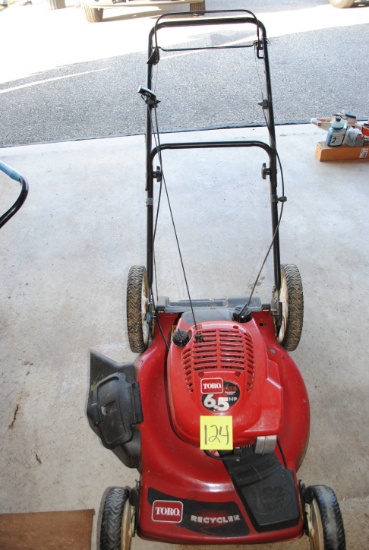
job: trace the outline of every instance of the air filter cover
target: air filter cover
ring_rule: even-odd
[[[168,391],[170,412],[174,428],[178,436],[186,442],[199,446],[200,442],[200,416],[220,416],[224,415],[232,417],[234,446],[242,446],[253,443],[257,436],[278,434],[281,426],[282,404],[282,395],[277,364],[268,359],[266,347],[262,336],[254,320],[242,324],[230,320],[206,321],[197,324],[197,328],[181,318],[175,330],[187,331],[189,338],[188,342],[182,347],[172,342],[168,356]]]

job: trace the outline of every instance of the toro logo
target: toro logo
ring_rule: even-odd
[[[223,379],[221,378],[205,378],[201,380],[201,393],[204,394],[213,394],[222,393],[223,391]]]
[[[183,516],[183,503],[179,501],[173,501],[157,500],[153,502],[152,513],[152,520],[158,522],[162,522],[181,523]]]

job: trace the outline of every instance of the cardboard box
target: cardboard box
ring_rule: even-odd
[[[331,147],[327,146],[325,142],[318,142],[316,149],[316,157],[320,162],[331,161],[352,160],[356,160],[369,161],[369,145],[354,147],[345,146]]]

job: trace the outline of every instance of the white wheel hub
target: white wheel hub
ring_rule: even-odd
[[[324,534],[320,511],[317,503],[314,498],[311,503],[305,505],[308,526],[308,530],[311,550],[324,550]]]
[[[134,526],[134,507],[130,503],[128,498],[124,505],[122,517],[121,532],[121,550],[129,550],[131,546],[131,541],[135,531]]]
[[[148,290],[146,282],[146,278],[144,277],[142,282],[141,297],[141,310],[142,330],[143,340],[146,346],[149,339],[149,325],[147,320],[148,306]]]
[[[281,284],[279,296],[279,300],[281,309],[281,325],[278,334],[277,339],[279,343],[283,342],[286,332],[287,328],[288,314],[288,291],[286,275],[282,269],[281,274]]]

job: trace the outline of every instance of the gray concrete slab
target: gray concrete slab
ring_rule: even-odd
[[[0,159],[16,168],[30,180],[30,194],[22,210],[0,231],[1,282],[0,309],[1,391],[1,454],[0,513],[97,508],[106,486],[132,484],[138,475],[124,468],[112,453],[104,449],[89,428],[84,411],[88,384],[88,351],[91,347],[117,360],[130,360],[125,325],[125,283],[130,265],[145,262],[144,137],[140,136],[0,149]],[[366,354],[368,297],[368,162],[319,163],[314,156],[316,142],[324,140],[325,134],[311,125],[278,127],[278,147],[284,170],[287,201],[281,228],[282,261],[297,263],[302,274],[305,297],[305,322],[301,344],[292,355],[304,376],[311,402],[312,421],[309,451],[298,475],[307,484],[329,484],[335,489],[343,511],[349,550],[361,550],[369,546],[368,512],[369,508],[368,448],[369,432],[369,379]],[[217,151],[205,155],[165,157],[164,164],[193,297],[218,297],[227,293],[247,292],[270,239],[268,192],[260,176],[261,158]],[[168,220],[164,208],[158,256],[164,268],[160,273],[163,294],[185,297],[173,243],[164,246]],[[207,133],[168,135],[163,140],[217,139],[230,136],[228,130]],[[0,176],[0,209],[6,208],[17,190],[7,178]],[[257,546],[261,548],[308,549],[307,539],[284,544]],[[133,539],[133,550],[167,548],[171,546]],[[271,298],[268,267],[257,291],[265,299]],[[262,129],[236,130],[236,136],[258,140]]]

